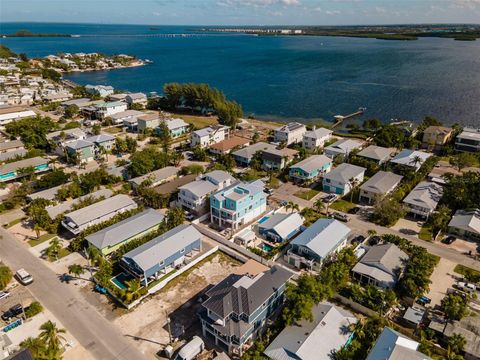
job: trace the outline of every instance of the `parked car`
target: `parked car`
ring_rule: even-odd
[[[1,317],[3,321],[9,321],[10,319],[15,317],[23,313],[23,307],[21,304],[17,304],[13,306],[8,310],[3,313]]]
[[[282,200],[280,203],[280,206],[285,206],[289,203],[285,200]]]
[[[451,244],[457,240],[456,237],[452,236],[448,236],[441,241],[446,244]]]
[[[33,278],[24,268],[20,269],[16,272],[15,276],[20,283],[24,285],[27,285],[33,282]]]
[[[323,202],[327,203],[331,203],[335,201],[336,199],[337,201],[338,195],[334,194],[331,194],[324,196],[322,199]]]
[[[7,292],[1,291],[0,294],[0,300],[3,299],[7,298],[11,295]]]
[[[461,282],[456,282],[458,283],[454,284],[455,287],[460,290],[468,293],[472,293],[476,291],[476,285],[471,283]]]
[[[349,221],[349,217],[347,215],[336,212],[333,213],[333,218],[335,218],[335,219],[343,222],[347,222]]]
[[[354,237],[351,240],[351,244],[357,244],[361,243],[365,240],[365,236],[361,235],[358,235]]]
[[[187,213],[185,217],[187,221],[193,221],[196,217],[196,216],[190,213]]]
[[[361,209],[361,208],[357,206],[355,207],[354,207],[349,210],[348,211],[349,214],[357,214]]]
[[[371,247],[372,246],[379,244],[381,240],[381,237],[376,235],[374,236],[373,236],[369,239],[368,243]]]
[[[175,358],[175,360],[191,360],[195,359],[197,355],[201,353],[204,349],[205,345],[203,341],[200,337],[196,336],[194,336],[191,341],[182,347]]]

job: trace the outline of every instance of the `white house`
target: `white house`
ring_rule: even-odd
[[[96,109],[96,114],[98,118],[103,119],[111,116],[118,113],[123,112],[127,110],[127,104],[123,102],[104,102],[94,105]]]
[[[30,109],[16,106],[7,106],[5,107],[0,107],[0,126],[9,123],[13,121],[36,116],[36,113]]]
[[[85,88],[88,93],[93,94],[100,95],[98,96],[104,97],[108,96],[114,93],[114,89],[112,86],[98,85],[86,85]]]
[[[411,167],[418,171],[423,164],[428,158],[432,156],[432,154],[421,151],[416,150],[404,149],[389,162],[396,165],[401,165]]]
[[[224,140],[228,137],[229,131],[229,127],[221,125],[214,125],[192,132],[191,137],[191,147],[199,146],[203,148],[208,147],[211,145],[218,143]]]
[[[424,181],[419,183],[405,198],[403,201],[408,208],[409,212],[413,213],[414,216],[427,217],[432,214],[441,198],[443,194],[443,187],[437,183],[429,182]]]
[[[314,126],[312,130],[304,133],[303,138],[303,147],[310,150],[314,150],[318,148],[322,148],[327,141],[332,137],[333,131],[322,127],[318,129]]]
[[[292,122],[285,125],[274,130],[274,141],[276,142],[285,143],[287,146],[294,143],[302,143],[303,136],[307,130],[305,125],[301,124],[297,122]]]
[[[329,146],[324,149],[324,154],[330,158],[334,160],[337,155],[344,160],[354,149],[359,149],[363,146],[363,142],[358,140],[346,139],[342,139]]]
[[[141,105],[145,107],[147,105],[148,101],[146,94],[142,93],[131,93],[126,95],[125,99],[129,106],[134,105],[132,104],[137,104]]]

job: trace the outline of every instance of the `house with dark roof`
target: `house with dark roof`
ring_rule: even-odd
[[[216,345],[227,349],[229,354],[243,355],[245,345],[251,344],[262,330],[267,320],[283,303],[286,284],[293,274],[287,270],[278,266],[273,266],[272,268],[255,276],[251,276],[236,274],[231,274],[218,284],[205,293],[206,299],[202,304],[202,310],[198,313],[202,324],[203,337],[212,339]]]
[[[339,221],[334,219],[327,219],[323,218],[318,220],[290,242],[290,247],[285,255],[285,260],[291,265],[297,268],[305,268],[311,270],[320,270],[324,262],[334,254],[342,249],[346,245],[348,236],[352,230]]]
[[[331,360],[333,352],[342,348],[352,338],[352,333],[350,327],[357,322],[356,317],[351,313],[330,303],[325,302],[315,305],[312,309],[313,321],[303,320],[294,325],[285,327],[282,331],[270,344],[263,353],[270,359],[275,360]]]
[[[401,250],[394,244],[384,244],[371,247],[355,266],[353,267],[352,272],[353,278],[362,283],[376,286],[382,288],[393,288],[398,281],[404,269],[409,258],[407,254]]]
[[[268,240],[275,242],[284,242],[289,240],[301,231],[303,227],[304,220],[300,214],[295,212],[287,214],[283,213],[278,213],[274,214],[269,217],[264,221],[258,224],[258,228],[259,234]]]
[[[197,253],[201,251],[202,247],[201,234],[193,225],[182,224],[140,246],[125,254],[120,261],[120,265],[129,273],[140,280],[142,285],[148,286],[149,282],[157,279],[175,269],[183,265]]]
[[[394,191],[395,189],[400,183],[403,177],[403,176],[395,174],[391,172],[379,171],[373,176],[360,186],[359,201],[370,204],[385,197],[387,195]]]
[[[101,230],[86,237],[85,240],[100,251],[104,255],[108,255],[115,251],[123,245],[128,243],[133,240],[140,238],[157,230],[163,221],[164,217],[163,215],[153,209],[147,209],[135,215]]]

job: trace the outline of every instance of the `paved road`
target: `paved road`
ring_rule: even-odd
[[[0,259],[14,270],[23,267],[34,277],[34,283],[29,285],[29,289],[33,294],[63,325],[96,359],[107,360],[138,360],[148,359],[141,352],[135,349],[133,341],[126,337],[127,333],[122,335],[114,325],[110,323],[93,307],[86,302],[83,297],[68,285],[60,282],[57,274],[53,271],[39,259],[29,252],[27,248],[4,229],[0,227]]]
[[[409,240],[414,244],[426,248],[431,253],[456,263],[464,265],[480,271],[480,261],[475,260],[470,257],[455,250],[438,243],[427,242],[416,237],[408,235],[392,229],[376,225],[370,222],[362,220],[359,215],[348,215],[350,219],[348,225],[353,231],[361,233],[367,234],[368,230],[374,230],[379,234],[392,234],[400,236]],[[301,199],[293,195],[292,191],[293,187],[281,187],[276,190],[272,197],[278,200],[283,200],[292,201],[300,206],[300,208],[309,207],[313,207],[313,202]]]

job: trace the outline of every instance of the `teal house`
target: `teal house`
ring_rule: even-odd
[[[70,142],[65,145],[65,150],[68,156],[72,157],[73,156],[78,156],[80,163],[86,163],[94,160],[95,156],[95,145],[93,142],[85,140],[75,140],[77,141]]]
[[[21,170],[24,169],[33,168],[35,173],[39,173],[44,172],[50,170],[49,161],[48,159],[40,157],[34,157],[10,163],[5,164],[0,166],[0,182],[5,182],[23,177],[28,175],[30,172]]]
[[[190,125],[183,120],[183,119],[176,118],[174,119],[168,119],[162,120],[167,126],[169,130],[170,134],[172,138],[176,138],[188,133]],[[157,134],[161,134],[161,128],[157,126],[156,130]]]
[[[289,171],[289,175],[292,180],[296,182],[306,182],[313,181],[317,179],[330,171],[332,167],[332,160],[324,155],[313,155],[291,166]]]

